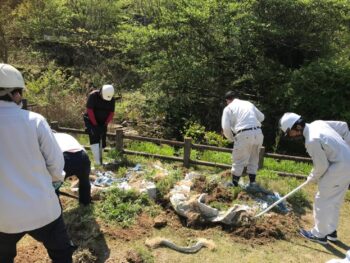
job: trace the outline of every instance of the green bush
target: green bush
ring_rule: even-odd
[[[203,143],[205,136],[205,127],[198,123],[199,122],[190,121],[185,124],[185,125],[183,133],[184,137],[188,137],[192,138],[193,142],[198,143]]]
[[[230,142],[221,135],[220,135],[215,132],[209,131],[210,132],[205,132],[204,138],[205,142],[205,144],[222,147],[226,147],[229,146]]]

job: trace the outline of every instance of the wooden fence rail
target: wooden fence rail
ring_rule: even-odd
[[[114,148],[122,154],[137,155],[173,161],[178,161],[183,163],[184,167],[188,167],[191,165],[199,165],[215,167],[226,169],[231,168],[231,165],[221,163],[217,163],[197,160],[191,160],[191,149],[200,150],[207,150],[220,152],[231,153],[232,149],[221,147],[197,144],[192,143],[192,138],[185,138],[183,142],[178,141],[145,137],[124,134],[122,128],[117,128],[114,133],[107,132],[107,138],[114,140],[115,144]],[[169,156],[148,153],[129,150],[124,148],[124,140],[143,141],[180,147],[184,148],[183,157]],[[265,153],[265,149],[263,146],[260,150],[259,159],[259,169],[263,168],[264,157],[267,157],[282,160],[288,160],[306,162],[311,162],[311,158],[292,156],[269,153]],[[83,130],[64,127],[60,127],[58,122],[51,122],[51,127],[58,132],[63,132],[77,134],[87,134],[87,132]],[[276,172],[281,176],[289,176],[299,178],[305,178],[305,175],[285,173],[283,172]]]

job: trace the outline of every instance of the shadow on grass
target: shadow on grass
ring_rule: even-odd
[[[326,244],[328,245],[323,245],[326,249],[334,255],[340,258],[344,258],[345,256],[346,255],[335,247],[330,244]]]
[[[301,215],[305,215],[308,209],[309,210],[313,208],[313,207],[312,203],[308,200],[305,194],[301,192],[298,195],[298,191],[293,197],[293,195],[289,198],[288,199],[289,204],[292,206],[292,209],[296,215],[301,216]]]
[[[338,243],[338,246],[342,248],[343,249],[348,249],[349,247],[343,243],[339,241],[335,242],[329,242],[329,243],[325,245],[321,245],[320,243],[320,246],[324,247],[327,251],[309,246],[305,244],[295,243],[297,242],[290,241],[290,243],[295,244],[293,245],[304,247],[309,249],[312,250],[318,251],[318,252],[327,254],[334,255],[340,258],[344,258],[345,256],[345,254],[339,250],[339,249],[332,245]]]
[[[70,236],[74,243],[74,244],[78,246],[78,251],[72,256],[79,257],[80,262],[90,262],[103,263],[109,258],[110,250],[108,247],[105,239],[99,225],[96,221],[94,215],[94,205],[87,206],[83,206],[79,205],[74,208],[64,212],[64,218],[67,229]]]
[[[350,246],[346,245],[346,244],[339,240],[337,241],[330,241],[330,243],[339,247],[345,250],[349,250],[350,248]]]

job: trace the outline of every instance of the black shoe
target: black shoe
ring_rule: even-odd
[[[335,229],[335,231],[328,235],[327,234],[327,239],[331,241],[338,241],[337,236],[337,232]]]
[[[255,183],[256,179],[256,175],[254,174],[249,174],[249,176],[250,184],[251,184]]]
[[[238,185],[239,179],[240,181],[240,176],[238,176],[232,175],[232,184],[237,187]]]
[[[305,229],[300,229],[300,232],[299,233],[305,238],[311,241],[319,243],[325,245],[327,244],[327,237],[321,238],[319,238],[312,234],[311,231],[303,230]]]

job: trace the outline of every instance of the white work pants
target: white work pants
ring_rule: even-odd
[[[322,238],[336,230],[337,230],[340,210],[342,204],[350,182],[350,164],[340,163],[342,164],[331,164],[328,169],[326,173],[322,176],[318,183],[318,192],[316,193],[314,205],[314,214],[315,226],[311,231],[313,235],[317,237]]]
[[[241,176],[245,167],[247,167],[247,174],[256,174],[258,169],[259,157],[259,151],[262,146],[264,137],[260,129],[256,130],[245,131],[240,133],[236,135],[234,139],[234,143],[232,155],[233,162],[231,172],[233,174],[236,176]]]

